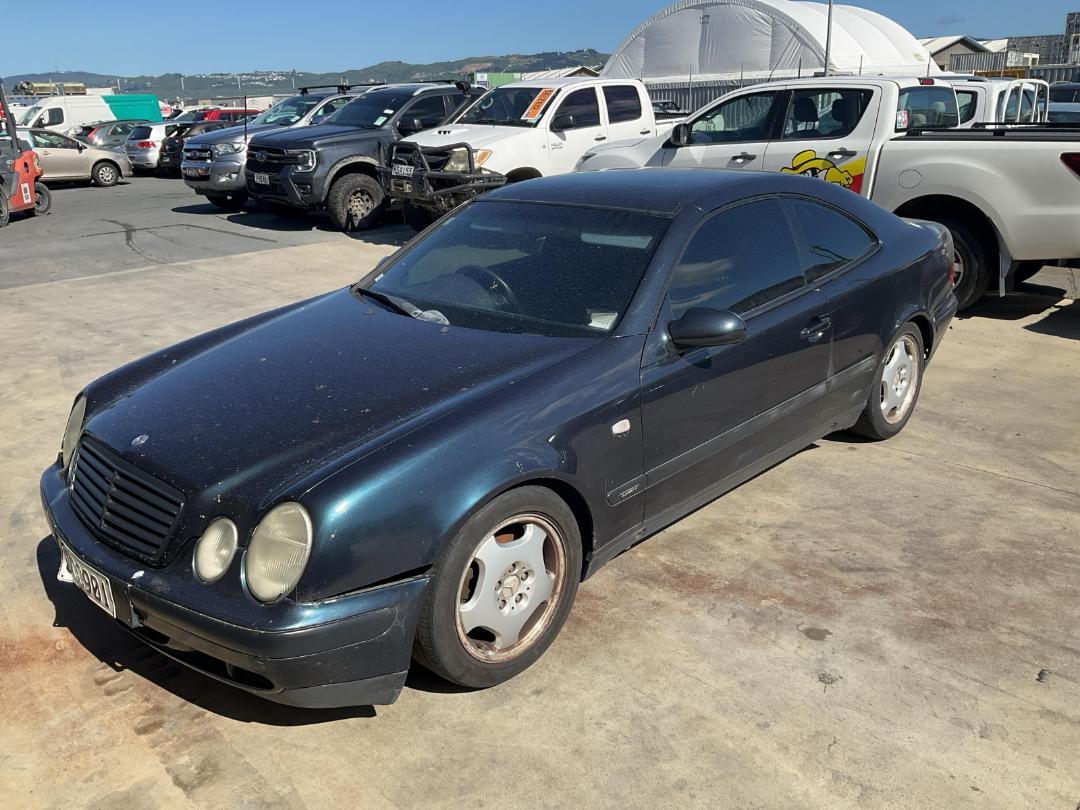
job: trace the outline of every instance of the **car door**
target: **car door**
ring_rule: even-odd
[[[642,101],[638,88],[633,85],[603,85],[602,91],[607,122],[607,137],[610,142],[632,139],[651,134],[653,130],[645,124]]]
[[[831,338],[828,301],[821,292],[806,284],[788,214],[781,199],[765,197],[706,215],[673,268],[662,313],[644,351],[641,379],[646,485],[646,519],[658,517],[720,487],[779,451],[794,452],[802,441],[811,442],[821,419],[821,402],[829,367]],[[734,345],[673,350],[667,335],[667,325],[696,307],[729,310],[745,319],[746,337]]]
[[[776,88],[766,91],[750,92],[725,100],[689,121],[689,143],[674,149],[668,164],[675,167],[737,169],[762,169],[768,142],[775,128],[778,106],[785,92]]]
[[[84,166],[86,161],[76,142],[57,133],[45,130],[34,130],[33,133],[36,150],[39,155],[47,180],[79,179],[89,177],[89,168]]]
[[[882,325],[895,322],[897,303],[911,297],[905,286],[905,273],[888,272],[894,268],[881,265],[886,258],[877,254],[879,240],[869,227],[842,211],[817,200],[791,197],[786,203],[793,223],[802,270],[809,285],[816,286],[828,300],[832,325],[832,357],[828,388],[823,404],[823,417],[840,425],[849,424],[852,414],[863,407],[883,346]]]
[[[548,128],[548,165],[544,174],[558,174],[573,171],[581,155],[591,147],[607,139],[607,132],[602,120],[596,86],[592,86],[569,91],[554,112],[546,117]]]
[[[787,94],[779,135],[769,146],[764,164],[766,170],[805,175],[831,182],[858,193],[870,182],[864,179],[877,120],[875,95],[881,91],[867,86],[838,87],[798,88]]]

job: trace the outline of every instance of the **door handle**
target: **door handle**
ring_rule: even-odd
[[[857,153],[856,151],[843,148],[828,152],[828,157],[836,159],[849,158],[854,157]]]
[[[815,317],[800,333],[800,337],[805,340],[811,343],[816,343],[822,339],[831,326],[831,319],[828,317]]]
[[[646,129],[638,131],[640,132],[638,133],[642,135],[647,135],[651,134],[651,130],[647,129]]]
[[[739,154],[732,157],[732,161],[745,162],[758,158],[756,154],[752,154],[745,152]]]
[[[607,136],[605,136],[601,135],[594,138],[595,141],[603,141],[607,139]]]

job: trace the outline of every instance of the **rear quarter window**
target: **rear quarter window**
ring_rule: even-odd
[[[956,93],[957,98],[960,123],[965,123],[973,119],[976,112],[977,102],[977,95],[974,91],[958,90]]]
[[[896,130],[947,127],[956,127],[959,122],[959,113],[956,94],[951,87],[942,85],[922,85],[902,89],[899,97]]]
[[[152,133],[152,128],[149,126],[137,126],[132,129],[128,139],[134,139],[141,140],[148,139]]]
[[[609,123],[617,123],[636,120],[641,117],[642,109],[639,95],[636,86],[603,86],[603,92],[607,108]]]

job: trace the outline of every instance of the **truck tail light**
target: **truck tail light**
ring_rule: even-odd
[[[1063,153],[1061,156],[1061,161],[1076,175],[1080,176],[1080,153]]]
[[[147,140],[136,143],[136,148],[145,149],[151,149],[156,147],[156,142]]]

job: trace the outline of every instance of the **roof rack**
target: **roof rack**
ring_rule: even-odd
[[[299,95],[308,95],[311,90],[324,89],[336,89],[339,93],[344,94],[353,88],[358,87],[371,87],[380,86],[384,84],[383,82],[361,82],[363,83],[346,84],[310,85],[299,88]]]

